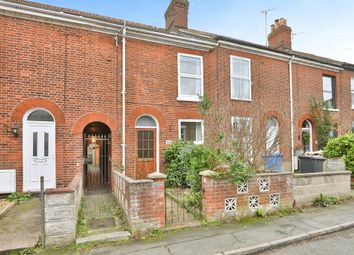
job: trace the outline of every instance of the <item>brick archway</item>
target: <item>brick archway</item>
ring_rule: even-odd
[[[309,120],[313,126],[315,126],[314,119],[313,115],[311,113],[307,112],[302,114],[301,114],[298,120],[298,128],[301,128],[303,123],[305,120]]]
[[[78,134],[82,134],[85,127],[89,124],[93,122],[101,122],[105,124],[109,127],[111,131],[115,130],[114,125],[114,120],[109,116],[103,113],[99,113],[95,112],[93,113],[88,113],[84,115],[77,120],[73,126],[72,130],[72,134],[74,135]]]
[[[272,117],[276,119],[278,121],[279,125],[280,126],[284,125],[284,120],[282,115],[283,114],[279,112],[274,110],[270,110],[266,112],[263,116],[263,122],[261,123],[266,123],[267,120]]]
[[[23,101],[16,105],[11,115],[11,121],[21,123],[23,117],[26,112],[33,108],[43,108],[47,110],[53,115],[55,119],[56,125],[61,125],[65,124],[65,118],[64,113],[59,106],[55,103],[47,99],[43,98],[31,98]]]
[[[135,125],[135,123],[138,118],[139,117],[143,115],[150,115],[156,118],[159,124],[160,128],[166,128],[166,121],[163,115],[160,110],[154,107],[148,106],[139,106],[135,108],[134,109],[129,115],[128,118],[127,123],[129,127],[134,127]]]

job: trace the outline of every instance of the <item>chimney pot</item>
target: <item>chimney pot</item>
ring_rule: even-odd
[[[269,35],[268,36],[268,43],[269,47],[282,50],[291,49],[292,47],[291,37],[292,31],[291,27],[288,26],[287,21],[286,19],[282,18],[278,19],[277,18],[271,26],[271,31]]]

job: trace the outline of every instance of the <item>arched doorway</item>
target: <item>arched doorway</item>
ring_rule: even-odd
[[[145,115],[138,118],[135,125],[136,131],[136,144],[135,148],[136,162],[136,175],[135,173],[137,179],[143,179],[147,178],[148,174],[159,171],[159,130],[158,123],[152,116]]]
[[[305,120],[302,124],[302,143],[304,150],[304,152],[309,152],[313,151],[313,142],[312,133],[312,125],[310,121],[309,120]]]
[[[111,153],[111,131],[107,125],[103,123],[99,122],[92,122],[86,126],[83,132],[83,147],[84,169],[84,174],[85,190],[89,192],[107,191],[109,187],[110,179],[111,165],[110,161]]]
[[[23,118],[23,191],[36,191],[40,190],[40,177],[44,175],[44,188],[56,188],[56,161],[55,154],[56,156],[55,147],[56,143],[55,138],[55,120],[52,114],[46,110],[41,108],[35,108],[28,111]]]

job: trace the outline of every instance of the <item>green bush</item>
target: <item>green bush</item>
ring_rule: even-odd
[[[341,157],[344,159],[346,166],[347,169],[353,173],[354,173],[354,135],[353,133],[349,133],[342,136],[335,138],[330,139],[324,149],[324,155],[326,158],[330,158]]]
[[[217,152],[213,149],[209,147],[202,145],[196,145],[191,152],[190,159],[190,165],[187,174],[186,178],[188,186],[195,192],[201,191],[201,179],[200,172],[209,169],[214,169],[217,165],[219,161],[219,157]]]
[[[213,149],[209,147],[202,145],[197,145],[193,143],[189,142],[179,141],[175,141],[170,147],[165,150],[164,158],[166,165],[166,170],[167,180],[168,186],[174,186],[180,188],[191,188],[195,192],[199,192],[201,189],[201,177],[199,174],[202,170],[211,169],[215,167],[218,161],[218,156],[217,152]]]
[[[186,179],[187,171],[190,165],[190,161],[189,157],[186,157],[186,151],[191,151],[194,144],[189,143],[181,141],[176,141],[170,146],[165,150],[164,157],[165,162],[166,166],[166,171],[167,179],[168,186],[175,186],[181,188],[186,188],[188,187]]]
[[[201,179],[200,172],[208,169],[218,171],[214,177],[217,178],[230,178],[232,183],[236,185],[242,183],[255,175],[256,172],[254,168],[239,160],[237,156],[234,152],[221,152],[215,149],[205,145],[196,145],[190,142],[179,141],[175,141],[172,145],[165,150],[165,157],[167,180],[168,186],[172,186],[180,188],[191,188],[193,192],[201,192]],[[227,170],[228,171],[221,170],[215,168],[223,164],[227,164]]]
[[[256,170],[252,167],[247,165],[243,162],[237,159],[237,155],[236,154],[231,152],[228,152],[223,154],[224,161],[230,166],[230,172],[226,174],[229,175],[225,177],[230,177],[232,183],[236,185],[238,185],[248,180],[248,179],[256,174]]]

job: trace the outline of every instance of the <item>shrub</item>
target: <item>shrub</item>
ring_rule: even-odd
[[[346,166],[347,169],[353,173],[354,173],[354,135],[353,133],[349,133],[342,136],[335,138],[330,139],[324,149],[324,156],[328,158],[341,157],[344,159]]]
[[[229,152],[223,154],[224,161],[228,163],[230,167],[230,171],[228,174],[233,184],[238,185],[248,180],[248,179],[256,174],[256,170],[252,167],[237,159],[237,157],[235,153]]]
[[[188,186],[195,192],[201,191],[201,177],[199,173],[204,170],[211,169],[215,168],[219,161],[219,157],[217,152],[213,149],[209,147],[202,145],[197,145],[192,149],[190,157],[190,165],[187,174],[186,178]]]
[[[340,203],[340,199],[334,196],[329,196],[323,195],[321,192],[320,197],[316,198],[314,202],[315,205],[321,207],[327,207],[331,205],[339,204]]]
[[[189,157],[186,157],[187,151],[190,151],[194,145],[186,142],[180,141],[175,141],[171,146],[166,149],[164,155],[164,159],[166,164],[166,168],[167,182],[169,186],[176,186],[180,188],[186,188],[188,187],[186,179],[187,171],[189,167],[190,163]]]
[[[174,186],[180,188],[186,188],[190,187],[195,192],[199,192],[201,189],[201,176],[198,174],[202,171],[207,169],[211,169],[215,167],[218,161],[218,153],[213,149],[204,145],[197,145],[191,142],[175,141],[170,147],[165,150],[165,157],[167,180],[169,186]]]

